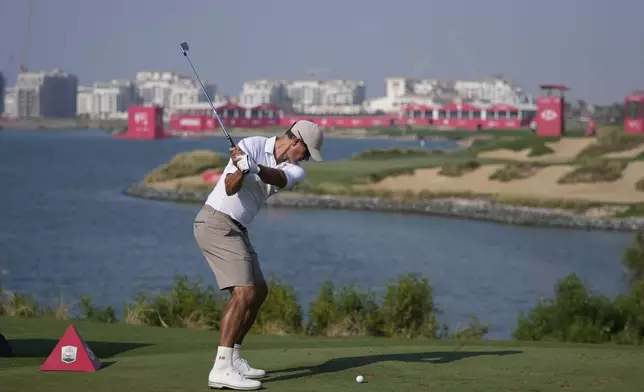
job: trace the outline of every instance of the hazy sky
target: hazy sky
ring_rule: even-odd
[[[570,98],[583,97],[597,104],[621,99],[633,89],[644,89],[644,0],[396,0],[329,0],[323,1],[293,0],[104,0],[35,0],[34,22],[28,68],[37,70],[59,67],[76,74],[84,85],[117,78],[133,79],[138,70],[172,70],[192,72],[179,49],[179,42],[188,41],[191,47],[191,58],[201,77],[217,84],[219,92],[237,96],[244,80],[256,78],[302,78],[307,68],[326,69],[320,76],[366,80],[368,98],[384,95],[384,77],[405,76],[463,79],[499,74],[517,82],[530,92],[537,92],[539,83],[563,83],[572,88]],[[27,0],[0,0],[0,70],[7,76],[9,86],[14,84],[24,46]]]

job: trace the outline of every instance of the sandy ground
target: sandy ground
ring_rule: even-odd
[[[415,191],[427,190],[434,191],[459,192],[490,193],[536,198],[569,199],[576,199],[596,201],[629,203],[644,202],[644,192],[638,191],[635,187],[636,182],[644,177],[644,162],[631,162],[624,171],[621,179],[612,183],[572,184],[560,185],[555,181],[574,168],[569,165],[553,165],[539,170],[531,177],[506,183],[488,180],[488,177],[504,165],[486,165],[462,176],[453,178],[439,175],[440,168],[426,169],[417,170],[414,174],[387,178],[381,182],[371,187],[378,189],[386,189],[398,191],[410,190]]]
[[[521,161],[556,161],[563,162],[574,158],[584,149],[591,144],[596,143],[596,138],[565,138],[555,142],[545,144],[554,152],[543,156],[532,157],[528,157],[530,149],[515,151],[503,149],[488,151],[478,154],[478,158],[499,159],[503,159]]]
[[[643,144],[633,149],[617,152],[602,155],[606,158],[634,158],[643,153],[644,153],[644,144]]]
[[[194,176],[182,177],[182,178],[164,181],[154,182],[154,187],[166,189],[175,189],[176,185],[179,183],[194,185],[199,185],[204,184],[203,175],[196,175]],[[214,183],[213,186],[214,188]]]

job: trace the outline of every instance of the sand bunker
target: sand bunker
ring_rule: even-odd
[[[176,189],[177,184],[181,183],[187,185],[200,185],[204,184],[203,175],[195,175],[193,176],[189,176],[170,180],[154,182],[152,185],[156,188],[167,189]]]
[[[551,161],[563,162],[573,159],[583,150],[588,146],[596,142],[595,138],[565,138],[556,142],[546,143],[544,144],[554,151],[552,153],[540,156],[533,157],[529,157],[530,149],[516,151],[505,149],[501,149],[483,152],[478,154],[478,158],[497,159],[524,161]]]
[[[634,158],[643,153],[644,153],[644,144],[641,145],[635,148],[628,150],[604,154],[603,157],[608,158]]]
[[[560,199],[576,199],[596,201],[629,203],[644,202],[644,192],[636,190],[635,185],[644,175],[644,162],[632,162],[627,166],[620,179],[614,182],[609,182],[586,184],[557,184],[557,180],[575,167],[568,165],[556,165],[542,168],[529,178],[511,181],[507,183],[489,180],[489,176],[504,166],[500,165],[484,165],[477,170],[455,178],[438,175],[440,168],[426,169],[419,169],[412,175],[404,175],[387,178],[381,182],[372,186],[376,189],[387,189],[395,191],[411,190],[416,191],[427,190],[431,191],[487,193],[494,193],[524,197]]]

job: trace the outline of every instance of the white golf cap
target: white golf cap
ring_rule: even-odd
[[[322,147],[324,137],[322,132],[319,128],[317,124],[307,120],[299,120],[292,126],[291,131],[295,136],[300,138],[305,143],[312,158],[316,161],[323,161],[323,159],[320,151]]]

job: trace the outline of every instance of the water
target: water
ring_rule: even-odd
[[[226,139],[139,141],[116,140],[101,132],[74,131],[64,132],[41,131],[23,132],[4,130],[0,132],[0,279],[8,290],[31,293],[45,303],[63,295],[71,299],[83,294],[91,295],[97,305],[114,304],[118,309],[140,289],[163,290],[169,288],[176,273],[214,283],[213,277],[194,241],[191,222],[201,205],[144,200],[123,196],[122,190],[179,152],[208,147],[226,153]],[[623,290],[620,261],[624,248],[630,244],[633,236],[627,233],[513,227],[494,223],[402,214],[322,210],[266,209],[260,212],[249,231],[267,276],[273,273],[294,286],[306,312],[322,281],[329,279],[338,285],[356,282],[362,287],[378,290],[401,273],[417,272],[429,277],[434,286],[442,321],[453,327],[474,313],[491,325],[490,338],[509,339],[520,311],[527,311],[542,296],[550,296],[556,280],[575,271],[591,288],[612,296]],[[327,139],[324,154],[328,160],[341,159],[366,148],[407,147],[418,145],[412,141]],[[444,142],[440,147],[453,148],[452,142]]]

